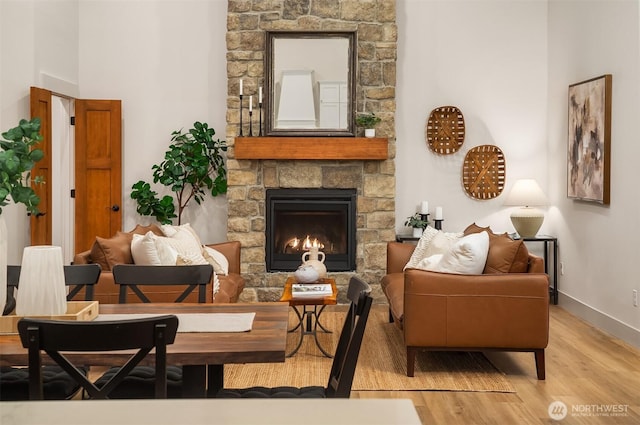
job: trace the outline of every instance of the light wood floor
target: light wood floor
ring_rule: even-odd
[[[550,339],[546,354],[546,381],[538,381],[536,377],[534,357],[532,353],[512,353],[492,352],[486,354],[493,364],[505,373],[516,388],[516,393],[445,392],[437,391],[366,391],[352,392],[351,398],[408,398],[412,400],[423,424],[640,424],[640,350],[596,329],[557,306],[551,306],[550,317]],[[567,407],[568,415],[560,421],[551,420],[548,410],[550,403],[561,400]],[[605,415],[614,410],[620,416]]]

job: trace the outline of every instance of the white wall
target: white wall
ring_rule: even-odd
[[[130,199],[131,185],[142,179],[152,184],[152,166],[161,162],[170,143],[171,133],[182,128],[186,131],[197,121],[206,122],[216,130],[216,136],[225,140],[226,88],[226,2],[218,0],[162,1],[119,1],[98,0],[79,3],[80,26],[79,49],[80,87],[81,97],[122,99],[123,116],[123,229],[130,230],[138,223],[149,223],[156,219],[138,216],[135,210],[136,204]],[[226,201],[224,195],[213,199],[209,195],[202,207],[193,202],[183,214],[182,223],[191,223],[205,244],[226,240]],[[162,195],[169,193],[163,186],[157,185],[153,188]]]
[[[546,94],[547,78],[546,1],[436,1],[412,0],[397,2],[398,14],[399,49],[397,68],[397,111],[396,115],[397,147],[396,167],[397,171],[396,226],[399,232],[406,233],[410,230],[402,225],[405,218],[415,213],[421,200],[428,200],[432,217],[436,206],[443,206],[444,230],[458,231],[475,221],[482,226],[491,225],[495,231],[514,231],[509,218],[510,209],[503,206],[504,199],[516,179],[529,177],[534,178],[547,190],[546,155]],[[506,156],[506,186],[502,194],[495,199],[480,201],[467,196],[462,185],[461,171],[465,155],[472,147],[485,144],[497,145]],[[426,143],[425,126],[430,113],[434,108],[447,105],[457,106],[464,115],[466,134],[461,150],[451,155],[439,155],[432,152]],[[544,223],[543,232],[550,223]]]
[[[5,131],[17,125],[20,119],[29,117],[29,86],[39,86],[54,90],[60,88],[59,80],[70,82],[77,82],[77,28],[78,24],[77,1],[59,1],[53,2],[18,0],[1,0],[0,8],[0,131]],[[18,264],[21,260],[23,247],[28,245],[30,238],[25,206],[12,204],[2,209],[6,218],[9,236],[9,245],[8,260],[9,264]],[[73,87],[73,83],[64,86]]]
[[[556,208],[552,213],[553,232],[560,238],[561,260],[564,264],[565,273],[561,281],[561,292],[567,296],[567,305],[605,329],[631,340],[640,347],[640,307],[632,307],[632,289],[640,290],[637,267],[640,262],[640,252],[634,242],[640,238],[639,200],[637,159],[640,155],[637,130],[640,113],[640,7],[638,0],[595,1],[580,2],[553,0],[549,3],[549,84],[548,101],[549,123],[548,139],[549,147],[548,180],[555,182],[549,194]],[[566,198],[567,104],[568,85],[603,75],[612,73],[611,202],[609,206],[572,200]]]
[[[634,125],[640,115],[639,17],[637,0],[597,1],[517,1],[410,0],[397,3],[399,40],[397,102],[397,179],[396,226],[398,231],[407,231],[403,224],[406,217],[416,211],[421,200],[429,200],[431,213],[438,204],[444,207],[444,230],[459,231],[474,221],[498,231],[513,231],[503,199],[516,179],[526,177],[536,177],[551,200],[541,232],[557,235],[565,274],[559,277],[562,304],[600,327],[640,346],[640,309],[631,304],[632,289],[640,289],[634,266],[640,262],[640,253],[632,244],[639,231],[637,173],[634,168],[638,154],[637,132]],[[610,207],[572,201],[566,198],[567,85],[605,73],[613,73],[612,202]],[[506,156],[507,182],[505,190],[496,200],[476,201],[466,196],[461,184],[461,165],[465,154],[472,146],[492,143],[502,149]],[[431,109],[444,105],[454,105],[461,109],[466,121],[466,137],[461,152],[441,157],[431,152],[425,142],[424,127]]]

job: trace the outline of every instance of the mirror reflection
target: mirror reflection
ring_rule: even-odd
[[[289,134],[308,135],[353,135],[354,73],[354,60],[355,33],[326,33],[268,32],[267,36],[266,87],[269,95],[266,128],[267,135]]]

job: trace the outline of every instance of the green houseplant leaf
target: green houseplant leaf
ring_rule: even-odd
[[[374,128],[377,124],[381,122],[381,118],[377,116],[372,112],[367,114],[361,114],[356,117],[356,123],[357,125],[366,129],[370,129]]]
[[[416,212],[415,214],[407,218],[407,219],[404,224],[404,225],[408,227],[425,229],[429,223],[429,221],[427,220],[423,220],[420,214]]]
[[[40,199],[31,187],[31,183],[43,183],[42,176],[31,178],[31,171],[37,162],[44,158],[44,152],[34,147],[44,138],[40,135],[41,120],[37,117],[30,120],[21,119],[18,126],[3,133],[0,142],[0,215],[3,207],[11,202],[24,204],[30,214],[39,214],[38,206]]]
[[[160,200],[156,191],[151,190],[150,184],[143,181],[138,182],[132,186],[131,198],[137,201],[137,212],[142,215],[154,216],[161,224],[170,224],[176,216],[180,225],[182,213],[192,199],[200,205],[208,193],[213,197],[227,192],[227,176],[223,153],[227,150],[225,142],[214,138],[215,130],[205,123],[195,122],[192,128],[185,132],[178,130],[172,132],[171,143],[161,163],[152,166],[153,174],[153,182],[167,187],[173,192],[177,206],[177,214],[172,196],[166,195]]]

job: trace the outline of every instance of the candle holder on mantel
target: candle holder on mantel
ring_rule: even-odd
[[[438,230],[442,230],[442,222],[445,220],[441,219],[435,219],[434,222],[434,228]]]
[[[258,107],[259,105],[259,136],[263,136],[262,127],[262,102],[259,102]]]
[[[249,109],[249,136],[253,136],[252,127],[252,111],[253,110]]]
[[[243,136],[243,123],[242,119],[243,113],[243,104],[242,99],[243,101],[243,95],[241,94],[239,95],[240,103],[240,117],[239,132],[239,136]]]

